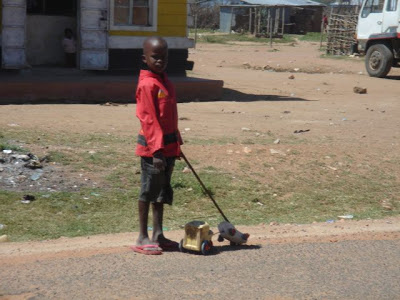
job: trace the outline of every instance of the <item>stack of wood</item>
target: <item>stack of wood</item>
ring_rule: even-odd
[[[327,48],[326,50],[327,54],[336,55],[347,55],[352,54],[352,48],[356,41],[355,34],[356,36],[356,29],[358,17],[358,10],[354,9],[356,10],[341,11],[338,13],[331,13],[327,30]]]

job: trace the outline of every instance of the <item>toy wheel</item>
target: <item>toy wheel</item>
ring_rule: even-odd
[[[179,244],[179,248],[180,252],[184,253],[185,251],[186,253],[186,250],[183,246],[183,239],[182,239]]]
[[[230,244],[230,246],[237,246],[241,244],[236,243],[231,241]]]
[[[211,253],[212,249],[213,246],[211,241],[206,241],[208,240],[204,241],[203,241],[201,245],[201,251],[203,255],[207,255]]]

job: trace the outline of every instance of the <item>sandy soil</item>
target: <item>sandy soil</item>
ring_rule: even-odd
[[[393,217],[380,220],[362,220],[358,221],[344,220],[334,223],[294,224],[261,224],[257,226],[237,226],[237,228],[243,232],[250,232],[251,235],[247,245],[260,245],[298,243],[310,243],[317,242],[322,243],[337,242],[349,240],[398,240],[400,237],[400,217]],[[63,258],[71,256],[85,257],[93,255],[127,251],[132,243],[137,237],[137,232],[129,233],[99,235],[83,237],[69,238],[60,238],[56,240],[50,240],[30,242],[0,244],[0,263],[10,265],[16,264],[17,265],[33,261]],[[183,235],[183,230],[167,231],[168,237],[178,241],[182,239]],[[214,241],[216,246],[230,245],[225,241],[221,243]],[[217,228],[212,228],[213,232],[218,232]]]
[[[301,135],[307,142],[295,146],[300,155],[295,155],[298,168],[293,171],[290,162],[282,164],[282,168],[295,172],[308,172],[301,165],[312,157],[325,157],[330,160],[329,154],[335,153],[339,162],[341,157],[351,154],[355,161],[354,166],[373,168],[374,164],[387,160],[398,160],[400,156],[399,148],[400,136],[400,69],[393,69],[386,80],[367,77],[361,58],[338,59],[321,58],[318,43],[300,43],[294,46],[286,45],[275,45],[272,52],[268,46],[246,44],[226,45],[200,44],[190,52],[190,58],[196,62],[192,76],[224,80],[225,91],[222,101],[200,103],[196,102],[179,104],[180,124],[184,139],[193,136],[204,138],[242,137],[246,134],[263,138],[272,136],[281,139],[281,144],[273,145],[274,149],[288,154],[292,149],[283,142],[299,130],[305,130]],[[129,137],[139,128],[134,113],[134,105],[107,106],[91,105],[58,105],[16,106],[3,106],[0,111],[0,127],[17,126],[45,131],[66,132],[94,132],[115,134]],[[240,227],[241,230],[251,234],[250,245],[281,243],[334,242],[348,240],[399,240],[400,218],[391,218],[383,220],[347,221],[342,222],[304,225],[264,224],[253,227]],[[125,252],[135,238],[136,232],[109,236],[96,236],[38,242],[0,244],[0,264],[12,265],[22,272],[24,263],[70,256],[87,257],[101,253]],[[219,168],[240,169],[240,161],[251,159],[258,161],[274,162],[277,158],[269,153],[271,146],[255,145],[246,150],[241,144],[214,147],[190,145],[185,146],[186,155],[200,162],[205,156]],[[367,94],[353,93],[353,87],[367,88]],[[182,231],[169,232],[171,238],[180,239]],[[400,170],[393,168],[393,175],[400,184]],[[266,182],[275,176],[272,170],[264,176]],[[332,171],[342,166],[332,162]],[[320,140],[333,142],[319,144]]]

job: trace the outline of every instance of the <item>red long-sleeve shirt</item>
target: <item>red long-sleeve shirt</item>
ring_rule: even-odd
[[[180,154],[180,147],[182,140],[178,128],[178,118],[176,98],[174,87],[165,74],[159,75],[147,70],[141,70],[136,94],[136,115],[140,121],[141,129],[139,133],[136,151],[137,156],[152,157],[155,152],[160,151],[167,157],[178,157]]]

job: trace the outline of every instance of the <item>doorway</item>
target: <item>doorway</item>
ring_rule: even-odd
[[[43,66],[66,67],[66,60],[64,50],[62,43],[64,36],[65,29],[70,28],[76,41],[77,34],[77,16],[78,0],[27,0],[26,31],[26,53],[27,63],[31,66]]]

